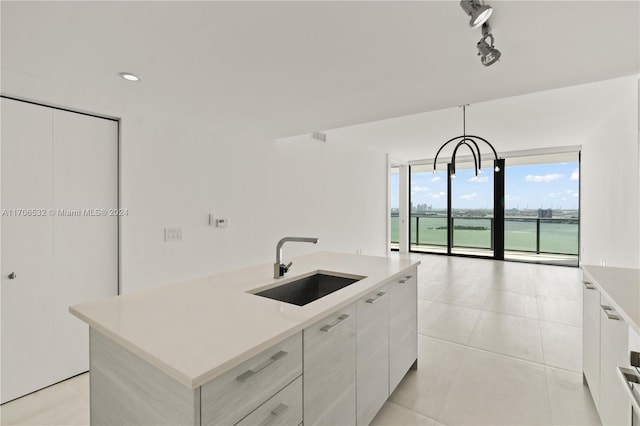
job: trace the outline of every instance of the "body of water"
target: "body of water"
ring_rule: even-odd
[[[578,255],[578,235],[579,227],[578,223],[570,223],[559,220],[546,220],[542,219],[540,225],[540,251],[546,253],[569,254]],[[470,248],[491,248],[491,230],[492,220],[488,218],[454,218],[454,246]],[[447,243],[447,219],[443,217],[417,217],[411,216],[411,243],[421,245],[434,245],[446,247]],[[514,219],[506,218],[505,223],[505,250],[536,252],[536,219],[523,220],[522,218]],[[398,217],[391,216],[391,242],[398,242]]]

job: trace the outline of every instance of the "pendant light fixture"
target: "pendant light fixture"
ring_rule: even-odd
[[[495,226],[492,233],[492,246],[494,253],[493,259],[504,260],[504,219],[505,215],[504,200],[505,159],[498,158],[497,152],[490,142],[479,136],[466,134],[466,105],[462,105],[463,115],[463,134],[450,139],[439,148],[433,161],[433,172],[436,173],[436,169],[438,157],[445,147],[455,142],[450,162],[447,166],[448,175],[447,184],[447,254],[451,255],[454,240],[453,191],[453,183],[456,172],[456,158],[459,148],[463,146],[469,148],[473,157],[475,176],[482,172],[482,155],[479,148],[482,144],[486,144],[491,150],[493,154],[493,219]]]
[[[472,154],[474,161],[474,166],[475,176],[482,172],[482,155],[478,145],[484,143],[490,147],[494,156],[494,172],[499,172],[501,168],[500,169],[499,159],[496,151],[492,144],[485,139],[475,135],[466,135],[466,107],[469,105],[462,105],[463,115],[463,134],[450,139],[443,144],[436,153],[433,164],[433,173],[436,173],[436,168],[438,156],[446,146],[453,142],[457,142],[453,150],[449,171],[450,169],[449,175],[451,178],[455,178],[455,163],[458,150],[461,146],[465,146],[469,148]]]

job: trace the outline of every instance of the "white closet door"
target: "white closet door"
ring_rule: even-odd
[[[52,110],[37,106],[1,98],[1,207],[4,213],[1,219],[1,243],[2,265],[1,288],[2,296],[1,333],[2,341],[1,372],[1,401],[5,402],[48,385],[52,383],[53,343],[52,302],[53,297],[52,274],[52,220],[51,216],[27,217],[11,209],[49,209],[52,204]],[[7,278],[11,272],[17,274],[15,279]]]
[[[118,287],[118,233],[116,216],[87,215],[90,210],[117,209],[117,122],[2,98],[1,196],[3,215],[1,219],[2,290],[1,402],[5,402],[65,379],[89,369],[87,326],[68,313],[69,305],[115,295]],[[13,209],[44,209],[45,216],[27,216],[25,211]],[[16,279],[8,279],[12,272],[16,274]],[[63,209],[70,215],[60,214]]]
[[[89,335],[88,326],[68,313],[68,306],[116,295],[118,286],[117,249],[118,235],[117,216],[109,214],[118,207],[117,192],[117,151],[118,129],[115,121],[54,109],[53,132],[53,180],[54,208],[72,212],[79,212],[79,216],[65,216],[58,214],[53,220],[53,286],[54,290],[53,307],[54,344],[53,359],[54,381],[60,381],[89,369]],[[86,216],[88,210],[95,214],[100,209],[108,211],[106,216]]]

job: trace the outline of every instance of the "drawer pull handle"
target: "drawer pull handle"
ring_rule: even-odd
[[[327,324],[323,326],[320,330],[324,332],[328,332],[333,328],[338,325],[346,319],[351,315],[345,314],[343,314],[338,317],[338,319],[331,324]]]
[[[402,284],[406,283],[406,280],[404,279],[402,280],[397,281]]]
[[[601,305],[601,307],[608,319],[613,320],[620,320],[620,319],[616,312],[609,306],[605,305]]]
[[[619,378],[622,382],[626,393],[631,403],[632,407],[632,411],[636,411],[640,414],[640,400],[635,394],[638,392],[633,390],[638,387],[638,383],[640,382],[640,376],[637,376],[634,371],[623,367],[617,367],[617,374]]]
[[[378,292],[374,298],[370,298],[366,300],[366,303],[373,304],[375,303],[383,297],[386,293],[384,292]]]
[[[286,405],[282,403],[281,403],[269,413],[269,417],[259,424],[262,426],[266,426],[272,423],[281,415],[287,411],[289,407]]]
[[[408,275],[404,278],[407,280],[411,279],[413,276],[412,275]]]
[[[279,351],[263,363],[258,366],[254,369],[250,369],[235,378],[239,381],[244,383],[247,380],[256,374],[260,372],[268,367],[280,359],[284,358],[288,353],[284,351]]]
[[[588,282],[584,282],[583,284],[584,284],[585,289],[592,290],[596,289],[595,288],[592,284]]]

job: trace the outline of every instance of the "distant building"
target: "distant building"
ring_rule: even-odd
[[[552,210],[553,209],[538,209],[538,217],[541,218],[551,218],[553,217]]]

